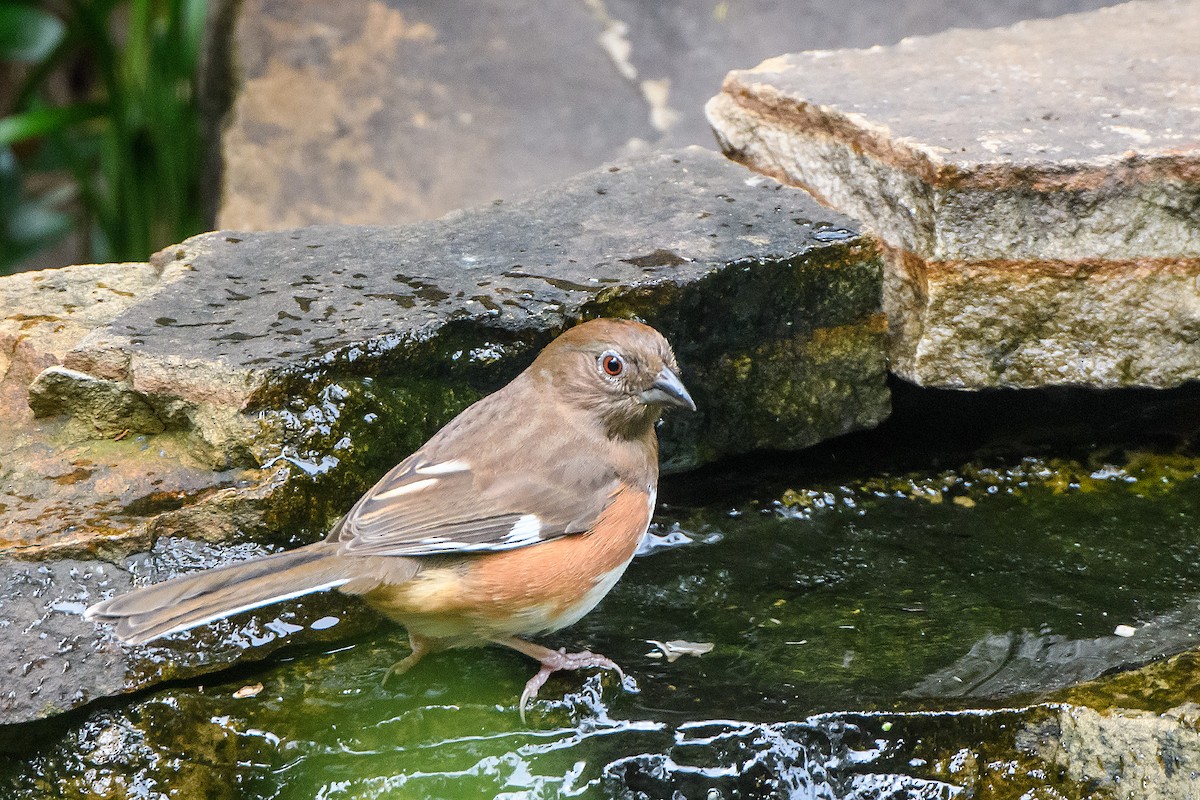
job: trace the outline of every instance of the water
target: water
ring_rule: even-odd
[[[170,788],[184,796],[300,798],[512,797],[683,797],[949,798],[986,784],[1009,787],[980,797],[1015,797],[1032,786],[1058,786],[1069,796],[1083,796],[1081,786],[1033,761],[1019,739],[1053,711],[1025,708],[1076,683],[1188,649],[1200,624],[1200,482],[1193,457],[1112,447],[1058,448],[1058,455],[1013,455],[982,447],[949,467],[945,454],[914,469],[905,455],[862,460],[835,448],[799,459],[778,458],[747,473],[747,463],[665,481],[655,541],[598,609],[573,628],[542,639],[546,645],[600,651],[620,663],[636,683],[624,686],[611,673],[556,674],[522,726],[515,705],[534,665],[520,655],[493,648],[432,656],[385,689],[380,683],[387,667],[407,653],[403,631],[386,627],[323,651],[299,643],[259,664],[122,700],[9,734],[1,743],[0,797],[160,796]],[[649,640],[712,644],[712,651],[668,661]],[[833,452],[841,466],[813,467]]]

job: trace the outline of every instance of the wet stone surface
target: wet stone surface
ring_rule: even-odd
[[[278,613],[246,621],[221,623],[218,627],[139,648],[129,649],[81,618],[84,608],[102,598],[131,587],[131,578],[155,583],[183,572],[262,554],[263,548],[253,545],[216,546],[166,538],[159,540],[153,551],[128,561],[123,567],[101,561],[68,559],[29,561],[0,558],[0,659],[3,689],[0,693],[0,719],[8,723],[53,716],[105,696],[124,693],[167,680],[183,679],[208,672],[240,659],[260,659],[286,643],[297,631],[305,631],[309,643],[333,640],[372,629],[379,620],[352,602],[316,596],[301,604],[278,608]]]
[[[0,553],[36,558],[48,554],[87,556],[106,551],[149,547],[149,541],[139,523],[149,509],[163,510],[186,504],[190,499],[244,477],[231,472],[216,473],[193,454],[184,439],[176,434],[148,437],[130,430],[138,412],[143,425],[158,433],[165,428],[140,397],[122,385],[77,374],[84,402],[73,404],[74,415],[37,418],[34,413],[38,392],[30,384],[50,388],[61,374],[57,368],[84,337],[135,304],[147,301],[180,276],[173,264],[116,264],[82,266],[13,275],[0,280],[0,438]],[[40,409],[45,414],[60,411],[52,405]]]
[[[190,563],[196,568],[236,556],[231,542],[275,547],[316,540],[362,491],[465,406],[513,378],[555,334],[579,319],[603,315],[638,316],[663,330],[673,342],[700,413],[668,419],[661,432],[667,471],[762,447],[795,448],[877,423],[888,414],[878,249],[848,219],[817,206],[809,197],[730,163],[713,152],[695,148],[598,169],[521,202],[500,204],[405,228],[324,227],[271,233],[216,232],[167,249],[143,268],[149,287],[54,346],[58,349],[5,381],[1,503],[6,506],[0,559],[103,558],[112,563],[107,593],[153,576],[126,557],[148,550],[172,562],[162,543],[176,539],[213,547]],[[114,663],[72,662],[74,685],[38,682],[69,667],[30,626],[66,593],[69,603],[95,602],[97,587],[67,574],[52,594],[7,605],[4,617],[19,635],[7,643],[12,664],[39,663],[42,673],[12,674],[8,722],[49,714],[99,696],[234,663],[244,649],[221,646],[229,631],[200,632],[173,655],[114,650]],[[84,649],[109,646],[105,632],[53,616]],[[101,281],[103,276],[77,268],[52,273],[56,282]],[[2,562],[17,573],[27,564]]]
[[[537,349],[572,320],[597,315],[637,315],[662,329],[674,344],[702,413],[668,423],[663,433],[667,463],[686,468],[724,454],[768,446],[796,447],[880,421],[887,411],[879,301],[880,263],[871,243],[847,219],[772,181],[743,171],[711,152],[694,148],[592,171],[526,200],[496,205],[402,228],[328,226],[269,233],[217,232],[192,239],[168,254],[186,271],[168,294],[134,307],[88,337],[66,358],[66,367],[128,385],[159,409],[179,403],[253,409],[311,399],[335,403],[353,388],[336,389],[335,381],[393,380],[411,395],[427,393],[433,384],[462,397],[495,389],[531,360]],[[254,430],[240,436],[221,429],[228,437],[207,442],[233,459],[266,456]]]

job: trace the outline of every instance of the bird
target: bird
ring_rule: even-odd
[[[530,638],[565,628],[591,611],[626,572],[655,509],[659,467],[656,425],[666,407],[696,410],[668,341],[656,329],[634,320],[598,318],[570,327],[543,348],[531,364],[504,387],[469,406],[374,484],[331,529],[324,541],[175,578],[103,600],[84,610],[86,620],[115,624],[114,635],[126,643],[141,644],[246,611],[312,593],[333,590],[357,597],[407,629],[411,652],[385,673],[384,682],[407,671],[431,652],[496,643],[539,661],[540,669],[526,684],[518,705],[521,717],[549,676],[559,670],[598,668],[624,673],[614,661],[591,651],[570,653],[536,644]]]

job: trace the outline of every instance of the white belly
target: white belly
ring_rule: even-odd
[[[578,621],[588,613],[612,590],[627,568],[632,558],[600,577],[589,591],[576,603],[570,606],[552,618],[547,619],[543,631],[552,631],[567,627]]]

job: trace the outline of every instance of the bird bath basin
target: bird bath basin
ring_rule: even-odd
[[[544,644],[602,651],[624,666],[637,688],[601,674],[554,675],[522,725],[515,705],[533,664],[498,648],[432,656],[396,683],[381,687],[383,672],[407,650],[403,631],[383,625],[334,644],[310,645],[295,625],[291,643],[262,662],[125,698],[103,701],[64,717],[0,732],[0,796],[157,796],[174,787],[182,796],[368,798],[397,797],[671,797],[771,796],[893,798],[952,797],[968,789],[983,797],[1015,797],[1034,786],[1053,786],[1070,796],[1090,782],[1038,745],[1060,730],[1063,707],[1111,707],[1106,681],[1125,680],[1123,704],[1158,713],[1193,695],[1180,670],[1137,684],[1137,667],[1192,648],[1200,625],[1200,486],[1185,411],[1196,406],[1195,388],[1166,393],[957,395],[898,388],[898,412],[883,428],[791,456],[758,457],[665,479],[653,534],[616,590],[582,623],[544,639]]]

